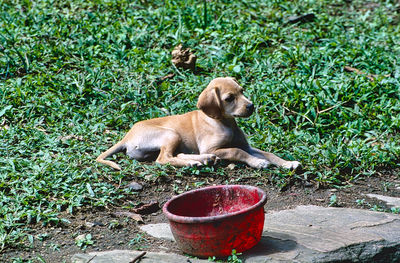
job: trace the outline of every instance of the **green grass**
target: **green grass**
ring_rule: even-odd
[[[302,161],[304,172],[297,174],[279,169],[264,170],[263,175],[272,175],[277,185],[282,186],[291,178],[312,180],[321,184],[342,186],[359,177],[373,175],[380,169],[394,169],[399,167],[400,151],[400,26],[398,1],[377,1],[378,5],[365,4],[362,0],[350,1],[206,1],[206,15],[203,1],[132,1],[122,0],[10,1],[0,0],[0,251],[29,242],[27,232],[35,224],[67,224],[58,214],[66,210],[73,213],[82,206],[103,206],[111,202],[116,203],[129,193],[113,186],[127,176],[147,176],[139,163],[122,159],[123,172],[116,172],[94,161],[97,155],[121,138],[135,121],[194,110],[198,93],[216,76],[235,76],[246,89],[246,93],[257,106],[257,113],[240,123],[254,146],[273,152],[284,158]],[[192,49],[198,57],[197,67],[201,69],[198,74],[176,69],[170,62],[172,48],[181,43]],[[151,165],[146,167],[147,173],[170,176],[176,173],[188,175],[196,171]],[[315,21],[301,24],[287,24],[288,17],[313,12],[317,17]],[[365,76],[343,71],[344,66],[351,66],[378,76],[374,82]],[[157,79],[175,72],[175,77],[158,85]],[[206,170],[211,173],[227,173],[224,168]]]

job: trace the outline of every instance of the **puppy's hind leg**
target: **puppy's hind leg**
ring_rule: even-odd
[[[178,156],[173,156],[176,150],[181,142],[180,136],[176,133],[169,130],[163,130],[162,136],[159,137],[158,140],[163,143],[160,143],[160,152],[156,162],[162,164],[166,164],[168,163],[174,166],[182,167],[183,166],[201,166],[202,164],[201,162],[195,159],[189,158],[180,158],[181,154],[178,154]]]
[[[119,142],[113,146],[109,149],[98,156],[96,160],[98,162],[109,166],[115,169],[120,171],[121,169],[119,165],[112,161],[106,160],[104,159],[112,155],[122,151],[125,149],[125,146],[123,142]]]

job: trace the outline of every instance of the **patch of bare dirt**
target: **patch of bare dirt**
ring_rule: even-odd
[[[266,191],[268,198],[265,208],[266,212],[293,208],[300,205],[334,206],[389,211],[390,207],[378,200],[369,198],[364,194],[371,193],[395,197],[400,197],[400,182],[397,171],[390,171],[371,177],[360,179],[347,187],[339,189],[334,188],[324,189],[317,189],[314,184],[303,185],[300,181],[282,191],[269,182],[268,178],[254,177],[246,177],[241,168],[232,171],[226,168],[224,175],[194,176],[166,178],[162,177],[153,182],[141,181],[137,178],[131,178],[137,188],[138,192],[118,206],[110,206],[99,209],[91,209],[83,208],[74,215],[65,212],[60,216],[66,219],[71,223],[56,227],[43,227],[38,224],[31,227],[30,233],[34,238],[33,244],[22,250],[7,250],[0,256],[1,262],[12,262],[12,258],[33,259],[40,255],[47,262],[70,262],[72,255],[84,252],[83,246],[79,247],[76,241],[77,236],[91,234],[92,245],[87,245],[86,252],[122,249],[131,249],[149,251],[163,251],[181,253],[173,242],[155,239],[140,231],[139,226],[143,224],[167,222],[160,208],[168,200],[179,192],[191,189],[212,185],[231,183],[232,184],[245,184],[258,186]],[[125,205],[130,205],[137,204],[137,209],[127,209]],[[126,185],[133,184],[127,180]],[[143,188],[137,187],[137,183]]]

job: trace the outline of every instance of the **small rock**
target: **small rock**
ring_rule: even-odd
[[[314,184],[312,182],[306,181],[304,183],[305,188],[306,187],[312,187]]]
[[[365,195],[371,198],[375,198],[384,202],[388,205],[393,207],[396,208],[400,208],[400,198],[396,197],[385,196],[376,194],[367,194]]]
[[[159,109],[161,110],[161,111],[167,115],[171,115],[172,114],[168,111],[169,110],[163,107]]]
[[[61,136],[57,137],[57,139],[63,142],[74,139],[74,140],[83,141],[83,136],[72,135],[69,135],[65,136]]]
[[[175,240],[168,223],[159,223],[157,224],[149,224],[141,226],[140,227],[141,230],[147,233],[147,234],[156,238],[174,241]]]
[[[292,23],[292,24],[300,22],[301,23],[310,22],[315,20],[316,18],[315,14],[311,13],[307,14],[298,16],[292,16],[288,18],[288,23]]]
[[[90,228],[98,226],[104,226],[104,224],[100,222],[95,221],[93,222],[85,222],[85,226]]]
[[[138,183],[134,181],[133,181],[127,185],[126,188],[127,188],[133,191],[139,191],[143,189],[143,186]]]
[[[82,235],[77,235],[79,236],[75,237],[75,241],[78,242],[84,240],[85,240],[86,236],[86,234],[80,234]]]
[[[153,181],[155,177],[154,176],[153,174],[149,174],[145,176],[145,180],[148,181]]]
[[[85,226],[90,228],[93,227],[94,227],[94,223],[90,222],[85,222],[84,226],[85,224]]]
[[[228,169],[233,170],[237,167],[236,166],[234,163],[230,163],[227,167]]]

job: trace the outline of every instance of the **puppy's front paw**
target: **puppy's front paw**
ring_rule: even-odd
[[[192,167],[196,167],[194,166],[198,167],[203,166],[203,163],[199,162],[200,161],[191,160],[187,162],[187,166]]]
[[[256,160],[251,162],[250,165],[250,166],[254,168],[263,169],[268,168],[268,167],[270,164],[271,163],[266,160],[262,159],[256,159]]]
[[[300,165],[301,167],[301,163],[297,161],[289,161],[285,162],[282,166],[282,167],[287,169],[296,170]]]
[[[210,165],[208,164],[212,165],[216,164],[219,159],[216,155],[212,154],[205,154],[205,157],[203,161],[201,162],[205,165]]]

